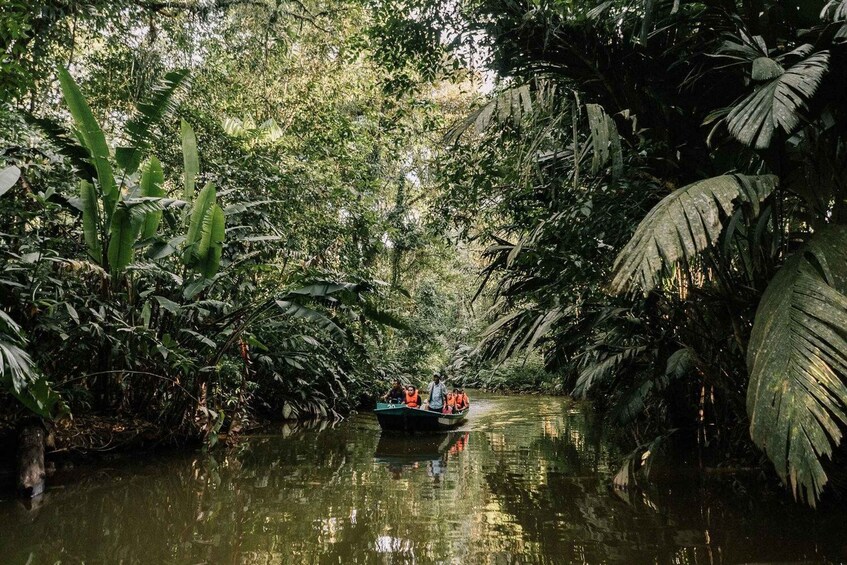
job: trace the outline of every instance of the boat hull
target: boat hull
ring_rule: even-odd
[[[458,427],[466,421],[469,408],[457,414],[443,414],[418,408],[410,408],[403,405],[399,406],[395,404],[378,404],[374,412],[380,425],[383,430],[402,432],[419,432],[446,431]]]

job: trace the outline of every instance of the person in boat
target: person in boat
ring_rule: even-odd
[[[457,389],[453,389],[453,391],[447,393],[445,407],[444,405],[443,412],[445,414],[452,414],[456,411],[457,407],[456,405]]]
[[[382,399],[390,403],[401,403],[405,402],[406,392],[399,379],[395,379],[392,388],[384,395],[383,395]]]
[[[463,389],[458,389],[456,392],[456,406],[455,411],[461,411],[467,409],[469,406],[469,402],[468,398]]]
[[[441,381],[441,377],[438,373],[434,373],[432,382],[429,383],[428,390],[428,400],[427,407],[430,411],[441,412],[445,407],[447,392],[446,386]]]
[[[419,408],[421,405],[421,400],[420,395],[417,389],[414,386],[410,385],[406,388],[405,397],[405,402],[407,407],[412,408]]]

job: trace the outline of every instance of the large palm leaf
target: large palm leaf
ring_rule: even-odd
[[[697,255],[717,242],[726,219],[731,216],[739,203],[746,203],[750,205],[754,214],[758,213],[760,203],[772,193],[778,182],[777,177],[770,175],[757,176],[725,175],[697,182],[677,190],[658,203],[641,222],[632,238],[616,258],[611,289],[618,294],[637,286],[646,292],[656,287],[665,268],[680,261],[689,262]]]
[[[130,174],[136,171],[141,163],[145,152],[150,147],[150,131],[154,125],[163,119],[175,106],[175,93],[184,82],[188,74],[188,70],[180,69],[166,74],[153,88],[149,98],[137,106],[137,113],[127,122],[124,131],[130,145],[123,147],[118,147],[115,152],[115,158],[120,167]]]
[[[816,233],[804,248],[790,257],[768,286],[758,308],[748,350],[748,365],[750,376],[747,399],[751,437],[768,455],[782,479],[791,484],[794,494],[814,504],[828,480],[820,459],[831,456],[833,447],[839,445],[842,437],[841,427],[847,424],[847,325],[847,227],[837,226]]]
[[[813,97],[829,67],[829,52],[820,51],[784,70],[778,62],[766,57],[759,57],[753,61],[753,78],[771,78],[767,82],[756,87],[755,91],[743,99],[732,109],[727,117],[727,126],[730,134],[744,144],[759,149],[768,148],[776,132],[780,130],[789,135],[800,125],[801,114],[807,107],[808,101]]]

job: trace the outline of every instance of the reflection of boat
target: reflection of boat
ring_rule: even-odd
[[[419,431],[443,431],[452,429],[462,424],[467,418],[469,408],[455,414],[444,414],[419,408],[411,408],[404,405],[382,403],[378,403],[374,412],[381,427],[385,430],[410,432]]]
[[[452,454],[464,449],[467,439],[467,432],[451,432],[444,434],[421,435],[413,437],[381,435],[373,458],[380,462],[399,465],[404,465],[417,462],[438,460],[449,451]]]

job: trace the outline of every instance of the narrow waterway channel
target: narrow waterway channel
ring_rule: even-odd
[[[632,501],[609,488],[615,454],[577,405],[563,398],[476,396],[471,421],[462,430],[448,434],[402,438],[382,436],[372,414],[360,414],[334,426],[325,423],[296,429],[286,426],[244,442],[239,448],[207,455],[193,452],[122,457],[57,473],[44,497],[32,509],[9,497],[0,500],[0,563],[633,563],[825,562],[845,559],[844,517],[811,511],[792,504],[783,497],[746,494],[742,482],[724,479],[719,483],[687,478]]]

